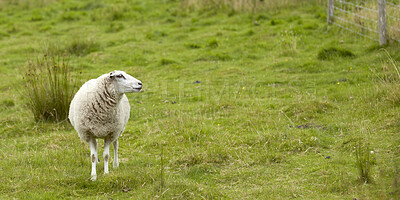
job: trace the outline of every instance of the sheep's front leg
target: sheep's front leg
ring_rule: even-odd
[[[114,158],[113,167],[116,168],[119,166],[118,157],[118,140],[116,140],[113,142],[114,152]]]
[[[104,174],[108,174],[109,172],[108,163],[109,159],[110,155],[109,157],[109,151],[111,143],[111,139],[109,138],[105,138],[104,145],[104,151],[103,155],[104,161]]]
[[[97,159],[98,161],[97,150],[97,142],[95,138],[91,138],[88,143],[89,143],[89,146],[91,154],[92,171],[91,172],[91,180],[94,181],[97,179],[96,169]]]

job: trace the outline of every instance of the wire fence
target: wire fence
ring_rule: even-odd
[[[398,0],[328,0],[328,23],[335,25],[345,30],[372,40],[379,41],[381,45],[391,41],[395,41],[400,43],[400,4]]]

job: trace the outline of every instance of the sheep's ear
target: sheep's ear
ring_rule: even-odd
[[[115,76],[115,73],[114,72],[110,72],[109,76],[112,80]]]

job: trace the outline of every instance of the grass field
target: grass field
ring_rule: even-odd
[[[292,199],[400,199],[400,138],[398,132],[400,128],[400,78],[395,71],[400,57],[397,43],[391,44],[382,49],[375,42],[358,37],[326,24],[325,4],[303,3],[271,9],[242,12],[224,9],[185,8],[182,2],[174,0],[154,1],[107,1],[5,0],[0,3],[0,199],[95,199]],[[29,61],[46,52],[57,51],[68,52],[70,69],[80,77],[80,83],[116,69],[123,70],[142,81],[145,89],[140,93],[128,95],[131,106],[131,118],[120,141],[120,165],[118,169],[110,168],[110,174],[103,176],[103,160],[97,167],[98,181],[90,181],[90,154],[88,145],[80,140],[76,132],[68,122],[58,123],[35,121],[27,106],[28,102],[23,77]],[[103,145],[100,140],[99,151],[101,156]]]

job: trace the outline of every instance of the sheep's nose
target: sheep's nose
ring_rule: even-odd
[[[140,87],[138,88],[142,88],[142,83],[140,82],[138,82],[138,84]]]

